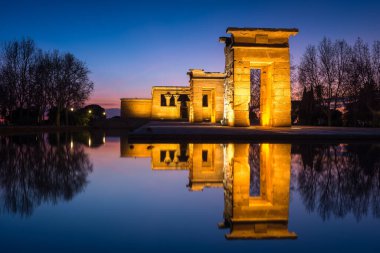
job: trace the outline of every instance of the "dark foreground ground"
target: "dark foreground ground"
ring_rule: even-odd
[[[215,141],[282,141],[286,142],[309,141],[357,141],[361,142],[366,141],[380,141],[380,128],[359,128],[327,127],[298,126],[286,127],[263,127],[259,126],[241,127],[230,127],[217,124],[202,123],[198,124],[192,124],[185,122],[168,122],[152,121],[136,129],[129,134],[129,141],[135,141],[148,142],[153,141],[157,142],[176,141],[210,142]]]
[[[133,120],[129,121],[118,118],[114,119],[100,120],[93,122],[91,126],[63,126],[59,127],[50,125],[30,126],[12,126],[0,125],[0,135],[26,134],[32,134],[44,132],[74,132],[98,130],[101,131],[109,132],[118,134],[123,133],[127,134],[135,129],[140,127],[148,122],[147,120]]]
[[[172,141],[179,142],[183,141],[192,142],[223,142],[227,141],[242,142],[248,141],[253,142],[261,142],[265,141],[272,142],[319,142],[328,141],[351,142],[380,142],[380,128],[356,128],[334,127],[299,126],[285,127],[263,127],[259,126],[241,127],[234,127],[222,126],[218,124],[203,123],[193,124],[186,122],[160,121],[155,121],[137,120],[127,121],[119,119],[110,119],[96,122],[91,127],[66,127],[44,126],[0,126],[0,135],[27,134],[31,134],[43,132],[55,132],[59,131],[64,132],[99,131],[105,132],[107,136],[128,136],[129,141],[140,142],[165,142]]]

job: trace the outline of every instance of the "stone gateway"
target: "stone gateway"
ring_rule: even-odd
[[[189,86],[153,86],[152,91],[152,97],[147,99],[121,98],[121,117],[126,119],[133,118],[143,118],[161,120],[183,120],[191,122],[203,122],[220,123],[231,126],[250,126],[250,111],[249,106],[251,98],[251,69],[260,70],[260,108],[259,112],[260,126],[291,126],[291,118],[290,54],[289,49],[289,37],[297,34],[299,29],[249,28],[228,28],[226,32],[231,35],[227,37],[220,37],[219,41],[225,44],[225,72],[206,72],[201,69],[190,69],[188,73],[189,77]]]

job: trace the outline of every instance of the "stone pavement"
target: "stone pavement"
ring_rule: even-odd
[[[184,122],[152,121],[130,133],[129,140],[147,142],[151,141],[160,142],[174,141],[213,142],[222,142],[231,141],[242,142],[246,141],[253,142],[261,142],[265,141],[272,142],[323,142],[327,141],[331,142],[335,141],[344,142],[380,142],[380,128],[356,128],[334,127],[295,126],[289,127],[263,127],[259,126],[241,127],[234,127],[222,126],[218,124],[203,123],[195,124]]]

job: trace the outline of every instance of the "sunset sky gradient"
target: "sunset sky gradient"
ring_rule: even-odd
[[[208,71],[224,71],[224,62],[223,45],[218,42],[219,36],[224,36],[227,27],[268,27],[299,28],[299,35],[290,39],[291,53],[296,64],[308,44],[316,44],[325,36],[335,39],[345,39],[351,43],[359,36],[370,43],[375,40],[380,40],[380,3],[375,1],[343,1],[295,1],[225,1],[221,0],[191,1],[37,1],[12,1],[0,0],[0,42],[31,36],[39,47],[46,50],[58,49],[63,52],[72,52],[80,59],[86,62],[91,72],[91,78],[95,84],[95,90],[89,103],[98,103],[107,108],[119,107],[119,97],[149,97],[152,85],[188,85],[188,79],[186,72],[191,68],[202,68]]]

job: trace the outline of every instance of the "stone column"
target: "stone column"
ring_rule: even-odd
[[[166,151],[164,162],[167,164],[170,164],[171,163],[171,159],[170,156],[169,151]]]
[[[177,118],[181,118],[181,114],[180,109],[181,101],[178,101],[178,100],[180,96],[179,94],[174,94],[173,96],[175,101],[175,105],[177,109]]]
[[[176,105],[180,96],[179,94],[175,94],[173,95],[175,100],[175,103]]]
[[[170,100],[172,96],[171,94],[166,94],[164,95],[166,102],[166,106],[170,106]]]

